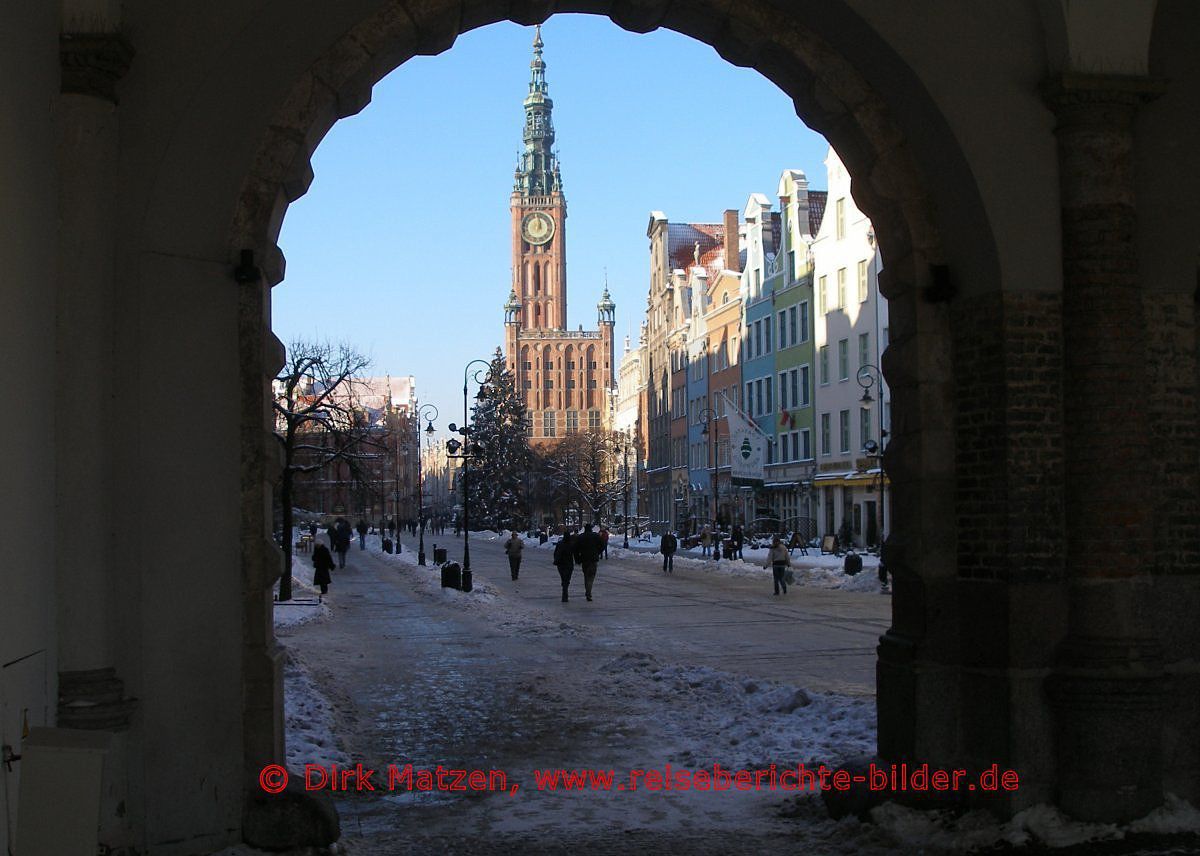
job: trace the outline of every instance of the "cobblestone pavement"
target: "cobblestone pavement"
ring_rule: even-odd
[[[537,792],[529,774],[538,768],[645,768],[676,761],[687,728],[654,693],[654,685],[619,680],[606,665],[649,653],[661,663],[698,664],[733,673],[866,698],[874,697],[874,645],[889,623],[890,597],[795,587],[787,597],[772,597],[769,579],[747,579],[678,568],[669,578],[652,557],[601,563],[592,604],[582,598],[582,577],[577,571],[570,604],[560,603],[558,578],[547,552],[527,548],[519,582],[513,584],[498,541],[472,540],[474,573],[487,581],[487,591],[471,601],[413,581],[438,574],[354,549],[346,570],[336,571],[330,597],[333,619],[280,631],[281,642],[295,652],[337,712],[337,739],[349,759],[380,769],[391,763],[507,771],[523,788],[518,794],[344,793],[333,794],[344,832],[336,852],[353,856],[405,854],[607,854],[660,851],[696,854],[787,852],[858,854],[941,852],[928,848],[903,848],[871,824],[828,820],[817,798],[773,794]],[[1059,855],[1200,853],[1194,836],[1157,841],[1140,839],[1049,851]],[[438,538],[457,560],[462,543]],[[1003,849],[998,852],[1041,853],[1042,849]]]
[[[591,604],[583,599],[582,576],[577,570],[570,603],[561,603],[559,582],[548,551],[528,549],[519,581],[513,585],[498,542],[472,540],[473,570],[494,587],[493,607],[464,609],[406,578],[438,571],[397,565],[370,551],[351,550],[346,571],[335,571],[331,590],[332,620],[280,631],[283,643],[300,654],[314,680],[338,710],[340,740],[349,758],[379,768],[391,763],[507,770],[531,790],[530,770],[541,768],[643,768],[669,762],[675,724],[654,704],[607,692],[601,665],[628,651],[650,652],[662,663],[684,663],[861,696],[873,696],[874,645],[888,624],[889,597],[793,588],[786,598],[773,598],[769,578],[750,580],[682,569],[667,577],[652,557],[602,561]],[[553,853],[584,846],[593,853],[626,852],[671,845],[695,853],[751,852],[808,839],[822,852],[857,852],[838,847],[836,825],[818,815],[817,827],[779,814],[786,801],[779,795],[557,793],[522,792],[513,796],[382,793],[334,795],[343,825],[342,851],[355,854],[428,853]],[[452,559],[461,555],[460,542],[449,545]],[[522,613],[537,617],[532,623],[513,620]]]

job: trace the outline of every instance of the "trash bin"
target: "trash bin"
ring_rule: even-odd
[[[459,589],[461,584],[461,566],[457,563],[447,562],[441,566],[441,586],[444,588],[450,588]]]
[[[439,548],[434,544],[433,557],[434,563],[439,565],[447,563],[447,548]]]
[[[461,590],[464,592],[470,592],[473,588],[473,573],[469,570],[464,570],[461,574]]]
[[[393,552],[393,542],[387,538],[382,539],[382,548],[383,552],[390,554]]]
[[[851,552],[844,558],[844,570],[847,575],[855,575],[861,571],[863,566],[862,558],[857,553]]]

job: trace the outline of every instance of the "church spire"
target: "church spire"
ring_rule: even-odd
[[[554,133],[552,118],[553,101],[549,98],[545,74],[546,65],[542,55],[544,45],[539,24],[535,29],[529,91],[524,101],[525,122],[523,134],[524,147],[515,174],[515,190],[525,196],[545,196],[561,190],[561,178],[556,154],[553,149]]]

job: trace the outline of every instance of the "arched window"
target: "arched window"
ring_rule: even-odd
[[[533,286],[534,294],[537,295],[541,293],[541,265],[535,265],[533,271]]]

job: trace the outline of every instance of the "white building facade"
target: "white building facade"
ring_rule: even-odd
[[[879,543],[886,533],[890,517],[881,496],[886,497],[886,477],[881,471],[879,454],[885,443],[890,420],[890,395],[879,368],[881,354],[888,344],[888,305],[878,292],[880,256],[871,223],[852,200],[850,176],[832,147],[825,161],[828,174],[828,199],[824,218],[812,246],[814,273],[814,341],[816,361],[816,425],[817,465],[813,482],[818,532],[861,547]]]

